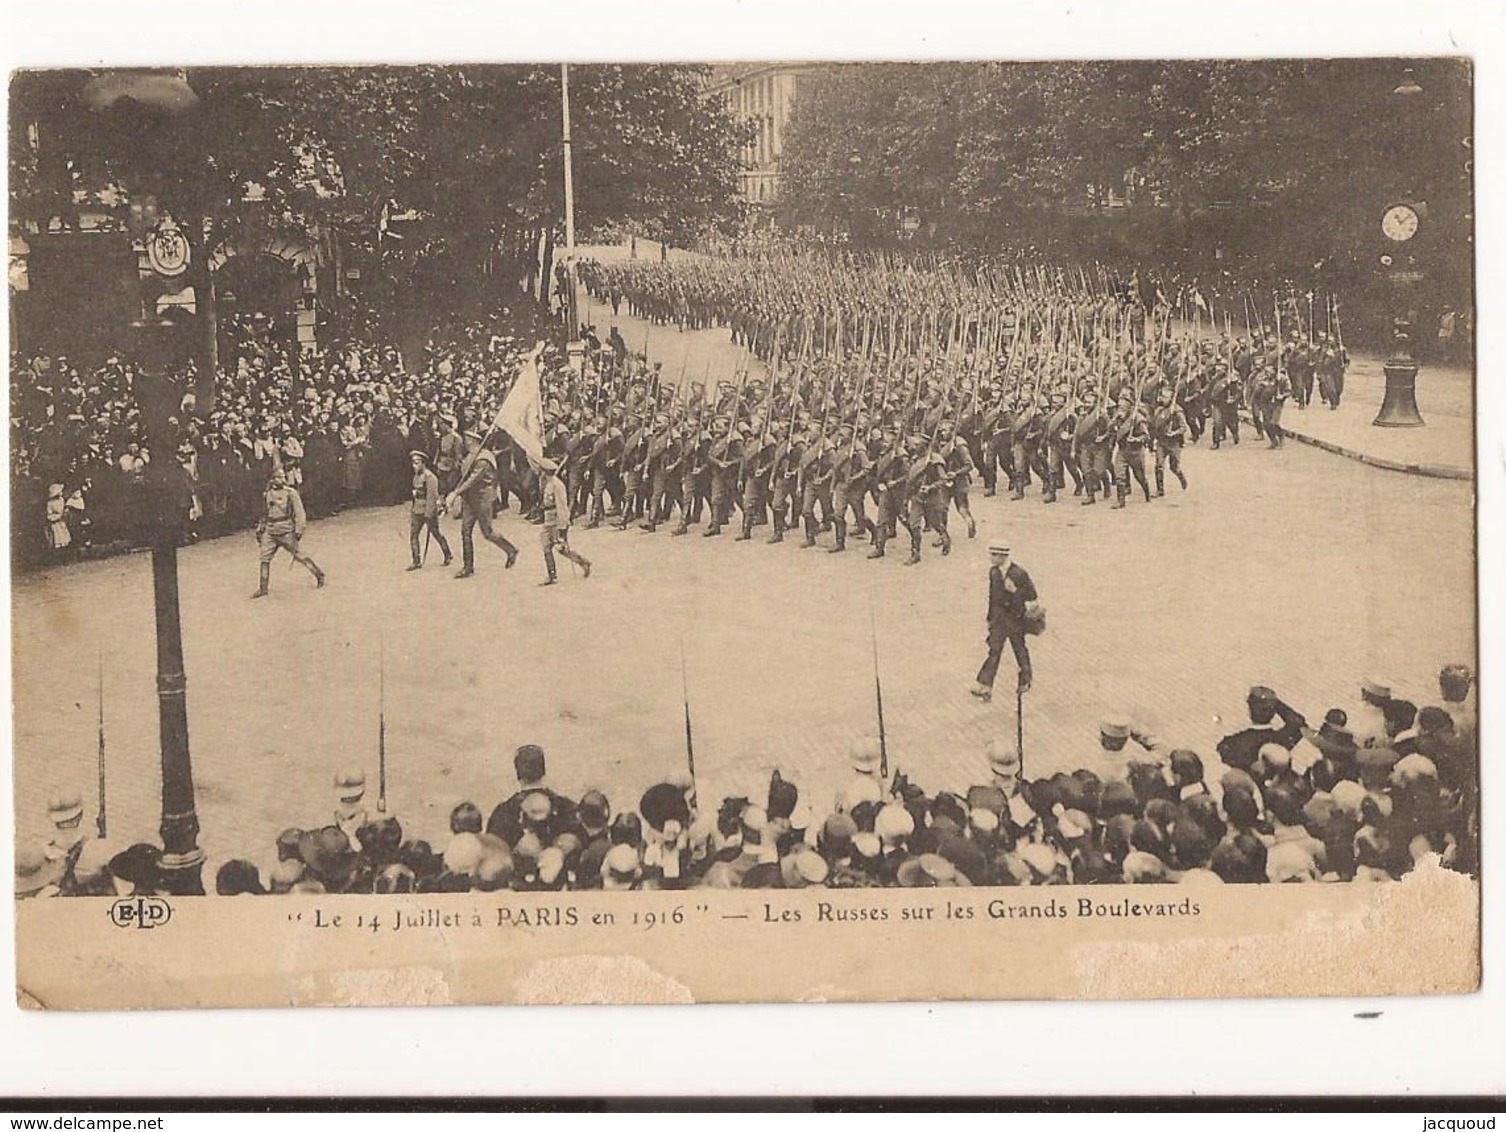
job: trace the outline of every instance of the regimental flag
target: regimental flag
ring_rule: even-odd
[[[522,370],[503,401],[492,426],[493,431],[500,429],[505,432],[523,449],[535,464],[544,460],[542,436],[542,418],[538,362],[539,352],[537,348],[524,361]]]

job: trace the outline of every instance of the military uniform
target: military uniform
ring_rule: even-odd
[[[270,565],[278,550],[283,548],[301,565],[308,569],[321,589],[327,579],[315,562],[300,551],[300,543],[307,521],[306,513],[299,493],[287,484],[281,472],[276,472],[263,496],[262,517],[256,530],[260,549],[259,560],[260,585],[253,598],[265,597],[269,591]]]
[[[490,450],[480,447],[481,435],[473,431],[467,434],[477,442],[477,447],[466,454],[460,469],[460,481],[456,489],[462,502],[461,515],[462,525],[461,532],[463,567],[456,577],[465,578],[474,575],[474,530],[479,524],[483,538],[506,553],[506,567],[511,568],[515,564],[518,552],[516,546],[493,529],[493,509],[496,496],[496,458]]]
[[[418,534],[427,529],[431,537],[437,541],[443,554],[443,566],[449,566],[453,560],[450,548],[439,527],[438,516],[441,495],[438,476],[427,467],[425,454],[416,450],[410,454],[414,464],[414,472],[410,488],[410,516],[409,531],[411,562],[409,570],[419,569],[423,565]]]
[[[1161,405],[1157,407],[1151,422],[1151,436],[1156,449],[1154,471],[1157,496],[1164,495],[1164,472],[1167,463],[1185,491],[1187,485],[1187,479],[1181,468],[1181,452],[1191,430],[1182,409],[1178,407],[1170,397],[1163,396]]]
[[[867,451],[853,435],[853,425],[844,425],[841,430],[836,451],[833,455],[833,481],[831,501],[835,539],[833,553],[845,550],[848,527],[846,516],[850,509],[858,529],[865,532],[871,532],[872,524],[866,515],[863,501],[867,491],[867,479],[870,463]]]
[[[1129,397],[1124,397],[1119,400],[1118,410],[1113,427],[1115,450],[1116,509],[1124,508],[1129,489],[1129,481],[1132,474],[1144,494],[1146,502],[1150,502],[1151,496],[1146,474],[1145,448],[1150,438],[1146,421]]]
[[[592,566],[588,560],[570,548],[568,541],[568,532],[571,520],[568,490],[557,474],[557,468],[551,460],[541,466],[539,483],[543,515],[541,543],[547,574],[544,585],[553,585],[557,580],[555,552],[580,567],[584,578],[589,578]]]

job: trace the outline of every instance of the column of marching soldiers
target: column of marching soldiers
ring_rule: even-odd
[[[1145,306],[1138,289],[1082,269],[896,264],[882,259],[788,254],[755,259],[581,266],[581,279],[598,302],[685,330],[721,326],[765,366],[767,380],[746,367],[712,387],[682,371],[673,381],[643,354],[631,355],[618,330],[579,372],[559,370],[546,378],[543,421],[546,452],[560,463],[573,507],[589,527],[631,525],[719,536],[740,512],[735,539],[749,540],[755,527],[772,524],[771,544],[798,530],[807,549],[830,529],[834,554],[857,532],[870,541],[869,558],[882,558],[901,527],[909,539],[908,565],[919,563],[925,530],[944,555],[952,549],[949,515],[954,508],[974,536],[968,489],[976,475],[990,497],[1002,486],[1018,501],[1036,484],[1043,503],[1055,504],[1068,486],[1083,505],[1164,495],[1167,471],[1185,490],[1182,450],[1211,430],[1212,447],[1239,442],[1242,409],[1273,448],[1281,444],[1280,414],[1287,399],[1306,409],[1315,393],[1337,409],[1347,365],[1336,299],[1327,298],[1323,330],[1315,325],[1312,294],[1271,294],[1269,307],[1244,296],[1246,335],[1236,338],[1195,287]]]

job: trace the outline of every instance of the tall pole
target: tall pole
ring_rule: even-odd
[[[566,238],[566,262],[567,286],[566,305],[569,339],[574,341],[579,331],[575,277],[575,236],[573,175],[571,141],[571,125],[568,63],[561,63],[562,94],[562,137]]]
[[[141,533],[147,536],[151,551],[156,637],[156,672],[162,788],[160,834],[163,845],[159,886],[172,895],[201,895],[204,855],[197,842],[199,831],[190,753],[176,550],[187,505],[169,453],[176,449],[183,388],[175,376],[191,356],[197,361],[203,388],[213,389],[212,328],[204,328],[211,302],[204,244],[195,237],[187,242],[193,261],[189,270],[197,305],[195,327],[186,328],[156,315],[158,279],[141,280],[141,317],[131,323],[128,342],[138,364],[137,391],[148,441],[164,458],[152,461],[147,470],[148,518]],[[130,171],[126,183],[144,196],[173,155],[171,120],[193,109],[199,99],[184,79],[159,75],[106,72],[87,83],[80,94],[84,107],[109,116],[111,157]],[[207,397],[197,403],[195,413],[206,414],[211,405]],[[180,205],[178,211],[191,216],[197,211]],[[146,135],[147,144],[124,142]]]

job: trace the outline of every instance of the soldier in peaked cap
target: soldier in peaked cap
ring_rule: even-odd
[[[307,520],[303,502],[297,491],[288,485],[283,470],[274,467],[270,481],[262,499],[262,516],[256,531],[260,548],[259,565],[259,587],[251,598],[266,597],[269,591],[271,562],[279,549],[284,549],[299,563],[311,572],[319,589],[325,585],[326,577],[315,562],[301,551],[300,542]]]
[[[409,453],[412,473],[409,533],[411,561],[408,571],[421,569],[423,562],[419,541],[419,532],[427,530],[430,537],[437,541],[443,554],[443,566],[449,566],[452,561],[451,550],[439,527],[438,516],[441,495],[438,476],[427,467],[427,456],[421,451],[415,450]]]
[[[543,525],[541,531],[541,544],[546,567],[546,578],[542,585],[554,585],[558,581],[554,551],[581,568],[583,578],[590,578],[592,563],[569,547],[568,540],[570,513],[568,491],[559,476],[557,463],[546,457],[535,463],[530,459],[537,474],[543,509]]]

